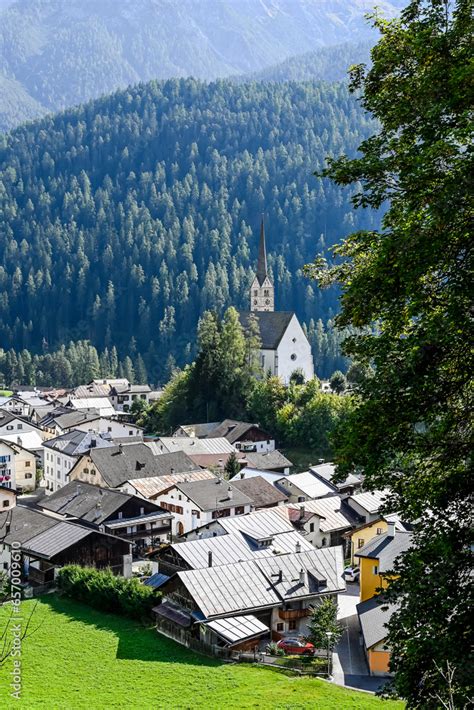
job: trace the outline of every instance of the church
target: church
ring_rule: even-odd
[[[256,274],[250,288],[250,312],[240,312],[240,319],[243,326],[247,327],[249,318],[251,314],[255,316],[259,325],[261,342],[260,357],[261,365],[265,372],[280,377],[285,384],[289,383],[292,373],[297,370],[302,372],[306,381],[314,377],[314,368],[311,347],[295,313],[275,311],[275,304],[274,287],[268,273],[267,266],[264,223],[262,218],[260,234],[258,261]]]

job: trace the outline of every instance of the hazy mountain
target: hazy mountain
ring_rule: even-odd
[[[318,48],[317,50],[293,57],[254,73],[240,76],[235,80],[243,82],[251,81],[305,81],[309,80],[348,81],[348,70],[351,65],[361,63],[370,63],[370,50],[373,45],[372,41],[368,40],[360,43],[345,43],[329,47]]]
[[[0,72],[2,91],[0,107],[0,129],[8,129],[24,119],[80,103],[131,83],[156,78],[193,76],[206,79],[259,71],[295,55],[342,42],[375,38],[363,15],[374,6],[374,0],[21,0],[12,4],[5,0],[0,0]],[[388,17],[396,13],[406,0],[379,0],[378,4]]]

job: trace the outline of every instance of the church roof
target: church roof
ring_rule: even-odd
[[[262,217],[260,232],[260,236],[259,251],[257,269],[256,276],[261,287],[268,275],[267,269],[266,248],[265,241],[264,222]]]
[[[268,350],[276,350],[294,314],[292,311],[286,312],[260,311],[256,311],[251,313],[241,311],[239,315],[241,323],[244,328],[248,326],[250,315],[256,316],[259,326],[261,342],[261,349]]]

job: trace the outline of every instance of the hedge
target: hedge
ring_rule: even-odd
[[[118,614],[122,613],[130,617],[140,619],[151,614],[151,609],[158,604],[161,598],[160,592],[150,587],[145,586],[136,579],[128,579],[113,575],[110,570],[99,571],[94,568],[84,568],[77,565],[68,565],[59,570],[57,577],[58,588],[67,596],[85,603],[97,609]]]

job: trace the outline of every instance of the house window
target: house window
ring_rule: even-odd
[[[284,624],[282,623],[277,623],[277,624],[276,628],[277,632],[283,632],[284,630]]]
[[[15,428],[11,425],[7,425],[6,429],[8,430],[12,430]]]
[[[310,532],[314,532],[314,523],[311,523],[309,527],[310,527]]]
[[[108,432],[112,432],[112,427],[108,427]]]
[[[378,574],[378,567],[379,566],[375,565],[373,567],[373,574],[376,575]]]
[[[239,515],[244,514],[244,506],[237,506],[239,507],[235,507],[235,515]]]
[[[383,531],[382,532],[382,528],[378,527],[380,528],[377,528],[376,533],[377,535],[381,535]]]
[[[91,469],[90,472],[91,475],[95,475],[96,473],[95,469]]]
[[[288,627],[289,631],[293,631],[297,629],[297,621],[295,620],[289,620],[289,622]]]
[[[84,473],[88,474],[89,473],[89,469],[85,467],[84,469]]]
[[[292,353],[291,356],[291,360],[294,361],[297,359],[297,355],[294,353]]]
[[[133,435],[133,431],[131,429],[129,432],[130,437],[131,436]]]
[[[31,466],[31,462],[30,461],[26,461],[25,463],[25,467],[29,467]]]
[[[327,538],[323,537],[322,540],[322,546],[326,546],[327,544]]]
[[[25,479],[30,479],[32,478],[32,474],[30,473],[26,473],[25,475]]]
[[[23,428],[23,426],[20,422],[17,427],[18,429],[19,430]]]
[[[198,519],[200,519],[200,511],[198,510],[192,509],[191,512],[192,516],[194,516]],[[165,523],[163,524],[168,524],[166,523]]]
[[[305,497],[303,496],[299,496],[298,498],[298,502],[305,502]]]
[[[122,519],[123,515],[123,513],[124,512],[120,511],[118,513],[118,519]]]
[[[358,549],[362,548],[364,545],[364,539],[359,538],[358,541]]]
[[[9,502],[8,500],[4,500],[2,504],[2,505],[4,508],[9,507]]]

